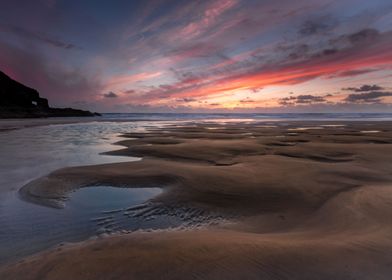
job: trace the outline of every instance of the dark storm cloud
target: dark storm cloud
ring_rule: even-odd
[[[170,71],[174,74],[177,79],[183,83],[196,83],[202,79],[203,78],[201,74],[197,75],[189,71],[185,72],[179,71],[173,68],[170,68]]]
[[[341,77],[339,78],[348,77],[352,77],[356,76],[373,72],[377,71],[379,69],[359,69],[357,70],[353,70],[338,72],[334,74],[329,76],[328,78],[336,78]]]
[[[362,85],[362,86],[358,88],[359,87],[353,87],[343,88],[342,90],[358,92],[376,91],[379,91],[384,89],[384,88],[378,85]]]
[[[288,45],[288,48],[294,49],[294,52],[291,53],[289,57],[295,60],[296,58],[301,57],[305,59],[315,58],[319,58],[327,56],[331,56],[332,57],[342,51],[349,50],[353,52],[361,48],[365,45],[375,43],[383,37],[379,31],[375,29],[362,29],[362,30],[333,37],[323,44],[322,49],[318,46],[311,46],[307,44],[297,45],[292,46]],[[389,34],[384,34],[384,38],[386,36],[392,36]]]
[[[276,50],[277,54],[282,53],[286,53],[289,49],[290,51],[286,58],[290,61],[307,60],[314,58],[318,58],[329,57],[334,60],[334,56],[340,52],[349,50],[354,53],[357,49],[361,49],[368,44],[372,44],[391,36],[390,34],[383,34],[375,29],[364,29],[354,32],[338,35],[330,35],[328,40],[324,42],[322,40],[319,33],[322,30],[326,31],[321,26],[325,26],[319,22],[320,26],[316,22],[305,22],[305,26],[307,26],[306,32],[303,30],[304,26],[298,31],[301,36],[308,34],[320,36],[319,41],[324,43],[322,45],[316,44],[302,43],[302,41],[306,42],[306,37],[304,40],[300,37],[300,42],[287,42],[284,44],[279,44]],[[355,76],[355,72],[351,72],[353,73]],[[349,74],[351,73],[345,71]]]
[[[113,92],[109,92],[103,95],[105,98],[116,98],[119,96],[115,93]]]
[[[372,41],[376,39],[380,34],[378,30],[374,29],[364,29],[360,31],[347,36],[348,40],[354,44]]]
[[[356,46],[360,46],[366,44],[371,44],[378,40],[382,34],[376,29],[372,28],[367,28],[351,33],[344,34],[337,37],[333,38],[330,39],[330,44],[339,47]]]
[[[303,22],[299,29],[298,33],[303,36],[318,35],[326,34],[327,33],[331,31],[337,24],[336,20],[334,20],[329,16],[324,16],[319,18],[306,20],[307,21]]]
[[[291,50],[290,51],[289,55],[288,53],[288,58],[291,60],[303,59],[304,58],[309,54],[310,49],[309,45],[305,44],[297,44],[299,45],[285,46],[286,47],[281,46],[280,49],[280,50],[285,51],[285,49]],[[279,51],[279,47],[277,50]]]
[[[317,103],[321,102],[325,102],[325,100],[324,98],[320,96],[306,95],[298,95],[297,98],[296,102],[302,104],[312,103],[317,102]]]
[[[194,98],[179,98],[181,99],[176,99],[177,102],[183,102],[187,103],[190,102],[194,102],[198,100]]]
[[[392,96],[392,92],[372,91],[368,92],[354,94],[351,94],[346,97],[344,101],[351,103],[380,103],[381,99],[379,98],[385,97]]]
[[[326,102],[326,100],[323,96],[307,95],[300,95],[298,96],[292,96],[286,97],[279,99],[279,104],[284,105],[302,105],[307,104],[322,103]]]

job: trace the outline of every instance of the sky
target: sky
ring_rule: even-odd
[[[62,0],[0,0],[0,71],[25,84],[38,90],[42,96],[48,98],[51,106],[79,108],[102,112],[320,112],[392,112],[392,0],[212,0],[206,1],[150,0],[86,0],[82,1]]]

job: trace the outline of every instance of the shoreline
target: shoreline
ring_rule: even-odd
[[[1,279],[45,279],[101,279],[115,275],[120,279],[138,278],[155,279],[164,271],[167,279],[181,279],[183,275],[206,279],[240,279],[241,275],[248,279],[260,279],[263,275],[268,279],[303,279],[304,275],[319,279],[346,279],[351,276],[360,279],[387,279],[392,272],[387,263],[392,258],[392,241],[388,237],[392,232],[392,207],[388,202],[392,195],[392,122],[371,122],[359,123],[332,120],[328,122],[281,121],[277,122],[228,123],[224,124],[198,123],[151,128],[144,133],[127,133],[119,144],[125,148],[106,154],[128,156],[143,156],[142,161],[67,168],[61,169],[27,184],[20,191],[24,198],[36,197],[33,202],[46,205],[55,200],[60,200],[71,191],[98,183],[113,186],[159,186],[165,191],[151,201],[167,207],[186,205],[191,208],[213,211],[230,220],[229,224],[213,225],[197,231],[143,232],[113,236],[45,251],[19,262],[0,267]],[[213,259],[220,258],[221,262],[213,264]],[[156,266],[153,272],[149,267]]]
[[[283,117],[279,117],[285,114],[267,114],[271,118],[258,118],[256,114],[213,114],[203,113],[199,114],[185,113],[180,114],[170,113],[154,114],[160,116],[165,116],[165,118],[144,118],[140,116],[149,116],[152,114],[136,113],[131,114],[113,113],[102,113],[101,116],[67,117],[26,118],[0,118],[0,133],[4,131],[40,126],[95,122],[177,122],[181,123],[204,122],[216,123],[217,121],[228,122],[252,122],[256,123],[260,122],[277,123],[288,122],[292,123],[296,122],[301,123],[315,123],[354,122],[388,122],[392,121],[392,113],[389,117],[385,117],[386,113],[378,113],[375,115],[384,116],[383,118],[378,117],[362,118],[356,118],[357,113],[351,113],[352,117],[345,117],[340,114],[335,114],[321,113],[321,115],[326,115],[335,116],[331,118],[309,119],[310,115],[315,115],[312,113],[302,114],[290,113],[295,118]],[[192,115],[201,116],[209,117],[206,119],[191,119]],[[374,116],[374,113],[368,113],[364,115]],[[135,115],[140,117],[136,118]],[[304,116],[309,115],[308,117]]]

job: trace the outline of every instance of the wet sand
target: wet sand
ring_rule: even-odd
[[[208,123],[150,129],[145,133],[128,133],[120,143],[124,148],[109,154],[144,157],[142,161],[60,169],[25,186],[19,191],[25,200],[59,208],[69,192],[78,188],[101,184],[122,187],[162,187],[164,192],[142,207],[146,218],[162,209],[182,209],[182,215],[193,221],[197,215],[206,216],[208,222],[199,227],[184,227],[180,229],[114,235],[71,245],[57,247],[0,268],[0,279],[390,279],[392,274],[392,131],[392,122],[276,122],[268,123]]]

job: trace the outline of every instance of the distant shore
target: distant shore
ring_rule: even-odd
[[[61,124],[80,123],[86,122],[97,121],[101,119],[98,117],[53,117],[51,118],[37,118],[21,119],[17,118],[13,119],[0,119],[0,132],[9,130],[25,128],[30,127],[41,126]]]
[[[54,248],[0,268],[1,279],[145,279],[180,279],[189,278],[214,279],[344,279],[388,279],[392,273],[389,263],[392,258],[392,207],[390,203],[392,196],[392,122],[257,122],[253,123],[195,123],[182,126],[171,125],[161,129],[152,128],[144,133],[128,133],[120,143],[125,148],[109,153],[115,155],[142,156],[142,161],[60,169],[21,188],[22,197],[32,202],[50,206],[77,188],[101,183],[119,187],[139,185],[163,187],[164,192],[151,201],[163,207],[188,207],[206,213],[212,212],[221,214],[222,221],[197,228],[116,234],[103,238]]]

